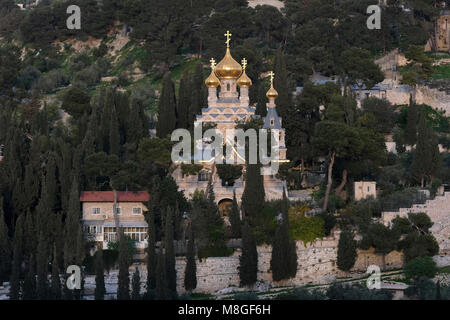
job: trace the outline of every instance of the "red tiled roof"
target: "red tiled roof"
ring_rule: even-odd
[[[82,191],[80,195],[80,202],[114,202],[114,191]],[[134,192],[130,191],[117,191],[117,202],[145,202],[149,201],[150,197],[149,193],[146,191],[138,191]]]

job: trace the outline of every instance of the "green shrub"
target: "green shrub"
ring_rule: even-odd
[[[233,299],[234,300],[258,300],[258,294],[255,292],[252,291],[248,292],[241,292],[234,294]]]
[[[211,245],[199,249],[197,255],[198,253],[198,259],[205,259],[209,257],[227,257],[232,255],[234,251],[233,249],[226,246],[217,246]]]
[[[407,264],[404,270],[405,276],[408,280],[409,279],[417,280],[424,277],[428,278],[432,278],[436,275],[437,271],[436,264],[431,257],[427,256],[425,257],[419,257],[412,260]]]

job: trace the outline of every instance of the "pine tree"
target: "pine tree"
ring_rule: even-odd
[[[252,227],[253,221],[258,215],[262,213],[265,199],[265,193],[264,188],[263,177],[260,172],[261,164],[248,164],[246,169],[245,178],[245,186],[242,198],[242,207],[245,217],[249,219],[249,223]]]
[[[267,90],[265,86],[263,81],[260,81],[258,88],[258,92],[257,99],[255,114],[264,117],[267,115],[267,105],[266,107],[267,99],[266,94]]]
[[[297,258],[295,241],[290,239],[289,230],[289,214],[288,216],[289,203],[284,189],[283,193],[282,208],[282,221],[278,226],[275,235],[275,237],[272,249],[272,257],[270,262],[272,273],[272,277],[274,281],[278,281],[295,277],[297,269]]]
[[[164,77],[163,81],[163,85],[159,100],[158,109],[158,119],[157,128],[156,132],[158,137],[163,138],[171,134],[175,130],[176,126],[176,106],[175,91],[174,84],[170,77],[168,72]]]
[[[96,274],[95,279],[96,286],[95,287],[95,300],[104,300],[104,297],[106,292],[104,278],[104,271],[103,256],[103,252],[102,248],[99,247],[96,252],[95,257],[95,270]]]
[[[37,298],[40,300],[44,300],[48,299],[48,288],[49,290],[47,275],[48,277],[48,256],[47,245],[45,237],[42,231],[39,236],[38,248],[37,255]]]
[[[275,77],[274,78],[274,88],[278,91],[278,96],[276,100],[277,110],[279,115],[284,119],[285,119],[289,116],[287,112],[290,105],[292,103],[291,98],[291,94],[289,86],[288,78],[285,60],[283,52],[280,47],[277,51],[275,59],[274,68]]]
[[[109,131],[109,154],[119,156],[120,152],[120,140],[119,125],[116,112],[114,106],[111,111],[111,115]]]
[[[119,242],[119,268],[118,283],[117,300],[130,300],[130,292],[129,287],[130,283],[129,274],[129,265],[130,259],[128,250],[127,245],[127,240],[122,230]]]
[[[31,254],[28,264],[28,271],[23,282],[22,287],[22,299],[25,300],[31,300],[36,298],[36,274],[34,254]]]
[[[246,221],[244,224],[242,231],[242,253],[239,260],[240,260],[239,273],[241,286],[248,286],[253,285],[257,281],[258,263],[258,256],[256,247],[256,243],[254,238],[252,230]]]
[[[412,95],[410,98],[410,102],[407,114],[407,122],[405,132],[405,139],[406,143],[410,145],[414,145],[416,143],[417,139],[417,128],[419,116],[419,113],[417,105],[412,101]]]
[[[11,300],[18,300],[20,297],[20,287],[21,267],[23,256],[23,243],[24,221],[24,216],[23,214],[18,217],[16,222],[15,229],[13,244],[13,257],[11,274],[10,283],[10,289],[9,296]]]
[[[191,224],[189,227],[189,240],[187,248],[186,259],[187,260],[186,264],[184,282],[185,290],[189,292],[193,291],[197,286],[196,268],[195,249],[195,243],[193,229]]]
[[[240,238],[241,236],[241,222],[239,208],[236,197],[235,191],[233,189],[233,195],[232,210],[229,218],[231,226],[232,239],[233,238]]]
[[[189,117],[191,98],[190,82],[189,75],[187,69],[183,74],[180,80],[179,94],[178,99],[178,109],[177,128],[183,128],[188,129],[190,126],[189,121]]]
[[[136,267],[133,275],[132,282],[132,292],[131,299],[134,300],[140,300],[141,295],[140,294],[140,274],[138,268]]]
[[[11,263],[11,245],[10,240],[8,234],[8,228],[6,224],[5,219],[3,208],[3,199],[0,195],[0,285],[7,279],[10,271]]]
[[[341,270],[345,271],[349,271],[353,267],[356,260],[357,254],[356,250],[357,244],[354,238],[354,233],[347,228],[341,232],[339,241],[338,246],[337,261],[337,265]]]
[[[56,244],[54,244],[53,257],[52,265],[51,286],[51,299],[56,300],[62,299],[61,298],[61,284],[58,259],[57,253]]]
[[[172,298],[176,298],[176,280],[175,257],[173,231],[173,209],[170,207],[168,207],[166,212],[165,229],[164,248],[165,246],[165,264],[167,280],[167,287],[169,291],[168,293]]]

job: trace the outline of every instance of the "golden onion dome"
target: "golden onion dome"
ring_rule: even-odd
[[[246,74],[245,69],[242,74],[237,81],[237,85],[241,88],[248,88],[252,85],[252,81],[251,80]]]
[[[210,74],[206,79],[205,81],[205,85],[209,88],[216,88],[220,85],[220,81],[214,73],[214,69],[213,69]]]
[[[272,98],[274,99],[278,97],[278,93],[273,86],[272,84],[269,90],[268,90],[266,94],[267,98],[271,99]]]
[[[227,47],[226,52],[226,53],[224,57],[217,65],[215,69],[215,74],[222,80],[227,80],[236,79],[240,76],[242,72],[242,68],[240,64],[236,61],[233,58],[230,53],[229,47],[228,49]]]

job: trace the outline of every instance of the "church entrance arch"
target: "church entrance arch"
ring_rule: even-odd
[[[219,211],[221,215],[227,217],[231,214],[232,208],[232,199],[226,198],[219,200],[218,205]]]

